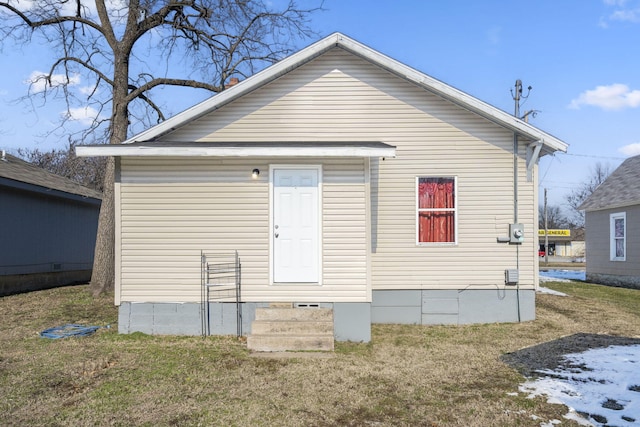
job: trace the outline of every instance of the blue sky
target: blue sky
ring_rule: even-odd
[[[640,0],[548,0],[526,1],[502,0],[433,0],[429,1],[325,0],[325,12],[314,15],[311,25],[322,36],[339,31],[379,51],[501,109],[513,113],[514,105],[510,92],[516,79],[533,88],[520,111],[538,110],[531,123],[567,142],[570,153],[543,158],[540,164],[540,188],[548,188],[550,204],[563,205],[565,194],[585,180],[596,161],[615,168],[628,156],[640,153]],[[43,105],[15,101],[27,93],[26,81],[33,72],[47,70],[50,64],[46,47],[36,44],[14,48],[5,44],[2,54],[3,78],[0,84],[0,148],[11,151],[19,147],[47,149],[63,146],[67,141],[56,136],[42,137],[57,121],[65,106],[52,100]],[[202,96],[185,94],[184,104],[173,106],[172,114],[202,100]],[[82,112],[78,112],[77,126],[83,126]]]

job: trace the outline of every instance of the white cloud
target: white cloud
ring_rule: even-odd
[[[617,10],[612,13],[609,17],[610,21],[617,21],[637,23],[640,22],[640,9],[629,9],[627,10]]]
[[[83,86],[78,89],[81,94],[88,96],[98,92],[95,86]]]
[[[617,6],[624,6],[627,2],[627,0],[603,0],[603,1],[606,5]]]
[[[66,2],[56,2],[54,7],[57,11],[57,14],[64,16],[74,16],[77,12],[77,4],[73,2],[64,1]],[[20,2],[21,10],[26,10],[43,12],[43,4],[35,0],[21,0]],[[87,2],[83,2],[83,8],[86,14],[87,12],[95,16],[96,14],[96,6],[94,1],[89,1]],[[48,8],[46,9],[50,10],[52,9]]]
[[[578,109],[583,105],[599,107],[605,110],[620,110],[626,108],[635,108],[640,106],[640,90],[631,90],[627,85],[616,83],[617,84],[598,86],[594,89],[583,92],[575,99],[571,101],[569,108]]]
[[[29,77],[25,82],[26,84],[30,85],[30,89],[32,93],[39,93],[51,88],[67,84],[71,86],[76,85],[80,83],[80,76],[76,74],[71,75],[67,77],[65,74],[53,74],[50,79],[50,82],[46,77],[46,73],[39,71],[33,71]]]
[[[640,23],[640,5],[637,0],[631,2],[628,0],[603,0],[605,5],[616,8],[609,15],[600,19],[599,26],[603,28],[608,28],[610,22],[616,21],[621,22]]]
[[[61,114],[70,120],[77,121],[84,125],[88,126],[93,124],[94,120],[99,116],[99,112],[94,108],[89,106],[84,106],[86,107],[70,108],[68,112],[66,111]]]
[[[619,152],[625,155],[630,157],[633,156],[640,155],[640,143],[633,143],[622,147],[618,149]]]

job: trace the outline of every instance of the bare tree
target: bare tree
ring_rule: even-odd
[[[579,210],[578,208],[612,172],[611,164],[604,164],[600,162],[596,162],[594,166],[590,169],[590,174],[586,181],[581,184],[578,188],[572,190],[566,197],[566,201],[571,210],[571,215],[569,219],[573,227],[578,228],[584,227],[585,218],[584,217],[584,212]]]
[[[30,162],[48,171],[64,177],[68,178],[77,183],[101,192],[104,184],[104,176],[107,162],[107,158],[80,158],[75,155],[75,143],[69,143],[65,149],[53,149],[50,151],[43,151],[36,149],[21,148],[17,150],[17,155]]]
[[[47,73],[33,79],[33,92],[44,83],[45,91],[37,92],[44,97],[58,94],[68,103],[68,120],[73,118],[76,106],[92,109],[95,117],[84,136],[91,135],[97,140],[103,139],[111,143],[121,143],[134,131],[165,119],[162,106],[154,101],[155,89],[168,86],[187,87],[220,93],[232,76],[241,78],[252,74],[259,68],[279,60],[290,53],[296,39],[313,35],[309,26],[310,15],[323,5],[301,8],[292,0],[276,11],[269,2],[260,0],[130,0],[126,2],[98,0],[28,0],[22,3],[15,0],[0,0],[0,34],[4,43],[44,42],[56,52],[57,58],[51,64]],[[91,289],[94,295],[114,288],[114,216],[113,193],[114,161],[111,157],[107,164],[94,261]],[[79,96],[73,89],[80,76],[87,77],[90,84]]]
[[[552,229],[562,229],[569,228],[570,224],[567,218],[564,214],[562,210],[559,206],[547,205],[547,228]],[[545,226],[545,217],[544,206],[539,206],[539,228],[544,230]]]

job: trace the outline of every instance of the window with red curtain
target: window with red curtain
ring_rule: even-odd
[[[456,219],[456,192],[455,178],[447,177],[418,177],[417,188],[418,210],[417,214],[418,228],[418,243],[455,243],[456,233],[455,229]]]

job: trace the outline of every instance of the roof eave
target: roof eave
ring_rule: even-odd
[[[210,98],[127,140],[123,144],[137,142],[152,141],[176,129],[186,123],[203,116],[260,87],[319,56],[333,47],[337,46],[365,59],[408,81],[415,83],[424,89],[463,108],[473,112],[524,137],[537,141],[542,141],[544,147],[543,154],[549,154],[557,151],[566,152],[568,145],[557,138],[505,112],[438,80],[433,78],[372,49],[340,33],[334,33],[276,63],[228,89]]]
[[[535,141],[541,141],[545,147],[544,153],[548,154],[556,151],[567,152],[568,145],[559,139],[531,125],[520,119],[474,97],[449,85],[412,68],[341,34],[337,34],[339,46],[369,61],[377,64],[392,73],[406,80],[414,83],[426,90],[463,108],[473,112],[520,135]]]
[[[200,147],[191,145],[183,146],[178,144],[167,146],[155,146],[151,143],[147,145],[116,145],[76,146],[76,155],[80,157],[107,156],[131,156],[138,157],[161,156],[190,157],[206,156],[227,157],[386,157],[390,158],[395,157],[395,147],[384,144],[377,146],[362,146],[346,144],[340,147],[331,146],[325,147],[321,145],[303,147],[282,145],[269,147],[261,146],[224,146],[220,147],[209,145]]]
[[[305,63],[312,60],[326,51],[339,44],[341,34],[335,33],[289,56],[229,88],[202,102],[193,106],[182,112],[146,130],[123,142],[125,144],[136,142],[154,140],[174,130],[183,124],[203,116],[256,89],[274,80]]]

